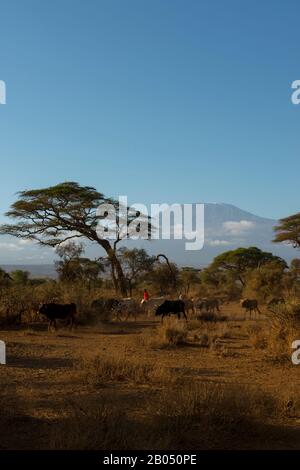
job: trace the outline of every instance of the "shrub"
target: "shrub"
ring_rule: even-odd
[[[256,349],[266,349],[268,346],[268,339],[266,335],[266,332],[262,329],[261,325],[256,324],[252,324],[247,327],[247,331],[249,335],[249,341],[252,346]]]
[[[198,335],[197,338],[198,342],[201,347],[209,347],[210,345],[210,340],[208,335],[206,334],[200,334],[202,335]]]
[[[186,324],[184,324],[177,319],[167,318],[164,322],[157,327],[156,332],[158,338],[161,345],[178,346],[185,344],[187,340],[187,333],[188,333]]]
[[[285,304],[274,305],[268,313],[269,328],[262,331],[257,330],[250,333],[250,338],[252,341],[253,345],[259,348],[268,348],[272,355],[272,358],[277,361],[286,361],[290,362],[291,350],[291,345],[294,340],[299,338],[300,330],[300,304],[298,299],[291,298],[287,300]]]
[[[138,362],[127,358],[121,357],[104,358],[100,356],[97,356],[92,359],[87,359],[80,362],[79,367],[85,372],[88,383],[95,385],[100,385],[107,381],[128,381],[138,383],[161,382],[173,380],[168,368],[161,367],[159,364],[150,364]]]
[[[36,313],[37,309],[37,302],[35,297],[35,293],[33,288],[29,286],[19,285],[15,284],[1,289],[0,298],[0,325],[17,325],[23,323],[28,323]]]

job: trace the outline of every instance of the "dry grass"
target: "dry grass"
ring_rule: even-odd
[[[157,327],[156,332],[159,339],[162,345],[178,346],[186,344],[187,338],[187,327],[185,323],[176,319],[165,319],[163,324]]]
[[[258,324],[252,324],[254,325],[249,325],[247,328],[247,332],[249,336],[249,342],[254,348],[259,350],[260,349],[262,350],[267,349],[268,345],[268,338],[266,337],[266,333],[264,329]]]
[[[194,339],[198,342],[199,346],[204,347],[210,347],[211,344],[209,335],[204,333],[205,334],[195,335],[194,334]]]
[[[112,406],[110,403],[99,403],[96,408],[90,407],[83,407],[79,403],[74,403],[70,415],[52,424],[50,432],[48,448],[54,449],[73,450],[102,450],[109,449],[113,450],[120,449],[129,449],[133,445],[134,439],[133,431],[128,423],[126,415],[124,411]]]
[[[167,450],[269,448],[299,448],[299,435],[300,401],[298,397],[300,381],[297,367],[291,364],[290,339],[297,339],[299,331],[279,327],[286,325],[264,319],[260,321],[236,320],[240,310],[238,304],[229,321],[222,322],[190,320],[187,324],[174,318],[165,319],[164,324],[155,326],[153,321],[79,328],[71,334],[60,330],[55,334],[40,330],[2,330],[2,337],[7,343],[10,364],[0,371],[0,430],[3,439],[0,448],[104,449],[162,449]],[[280,360],[283,351],[287,351],[289,364]]]
[[[187,323],[173,319],[167,319],[164,323],[151,330],[145,331],[136,338],[136,344],[140,347],[153,349],[170,348],[194,344],[196,343],[198,346],[206,348],[213,347],[219,341],[231,338],[232,332],[230,325],[226,322],[208,322],[208,323],[197,320],[191,320]]]
[[[300,308],[298,300],[292,299],[283,304],[281,304],[273,307],[271,312],[268,312],[268,323],[262,329],[262,325],[254,324],[247,327],[247,332],[249,336],[249,342],[255,349],[268,350],[272,360],[275,362],[291,363],[291,346],[293,341],[300,338],[300,315],[297,313]]]
[[[175,376],[166,368],[162,367],[158,364],[149,364],[137,361],[137,360],[119,357],[104,358],[100,356],[96,356],[95,358],[81,360],[79,367],[85,374],[87,382],[94,385],[102,385],[108,381],[129,382],[133,382],[137,384],[158,383],[162,383],[175,380]]]
[[[226,448],[231,441],[230,447],[236,445],[242,435],[243,439],[254,434],[260,439],[264,437],[265,428],[260,425],[266,425],[271,419],[281,414],[282,403],[266,394],[240,387],[201,383],[197,385],[186,385],[178,390],[171,387],[166,388],[155,400],[148,400],[144,407],[144,414],[147,420],[147,426],[143,425],[139,418],[128,415],[124,410],[108,403],[101,403],[94,409],[84,409],[78,405],[74,406],[69,417],[51,426],[51,449],[167,449],[171,450],[181,448],[192,449],[195,445],[198,449],[215,448]]]
[[[190,322],[188,326],[189,331],[191,334],[193,339],[199,346],[204,347],[210,348],[217,349],[221,341],[227,339],[231,339],[232,333],[230,326],[227,322],[210,322],[208,323],[197,320],[196,321]]]
[[[186,323],[177,319],[171,318],[165,318],[163,323],[161,323],[155,328],[149,331],[143,332],[136,340],[138,344],[144,347],[155,349],[160,348],[183,346],[187,344],[188,332],[188,327],[189,323]]]
[[[228,318],[227,317],[219,314],[217,314],[210,312],[204,312],[202,313],[196,317],[197,319],[197,320],[205,322],[219,322],[224,321]]]
[[[292,365],[291,360],[291,345],[294,340],[299,338],[299,329],[293,328],[281,328],[271,327],[269,333],[266,338],[267,344],[268,349],[271,355],[271,360],[275,363],[283,363],[287,365]]]

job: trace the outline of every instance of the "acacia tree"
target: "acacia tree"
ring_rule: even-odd
[[[240,248],[222,253],[215,258],[210,266],[210,270],[218,270],[222,272],[228,272],[238,280],[244,288],[246,281],[245,276],[251,269],[255,269],[267,263],[274,262],[281,264],[286,268],[287,266],[284,260],[279,257],[275,256],[271,253],[263,251],[256,247],[251,247],[247,248]]]
[[[279,221],[279,225],[274,228],[276,235],[273,241],[276,243],[284,242],[290,244],[292,244],[294,248],[300,248],[300,213],[297,214],[284,218]]]
[[[81,186],[75,182],[64,182],[54,186],[42,189],[26,190],[18,193],[19,198],[5,215],[14,220],[15,224],[5,224],[0,227],[0,234],[10,235],[25,239],[35,240],[41,245],[56,247],[69,240],[77,238],[85,238],[100,245],[105,251],[112,268],[112,275],[115,289],[125,296],[127,295],[126,280],[116,252],[118,243],[124,238],[124,225],[126,230],[139,214],[132,214],[128,208],[123,208],[123,215],[119,210],[118,202],[112,198],[108,198],[94,188],[87,186]],[[104,203],[109,204],[116,208],[116,236],[114,241],[98,236],[98,227],[102,222],[102,228],[106,227],[105,216],[101,219],[97,214],[97,208]],[[145,216],[148,223],[149,235],[151,232],[151,226],[149,218]],[[128,216],[124,219],[124,210]]]

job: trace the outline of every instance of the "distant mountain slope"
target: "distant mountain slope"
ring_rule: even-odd
[[[219,203],[205,203],[205,241],[203,249],[199,251],[185,251],[185,240],[160,240],[148,242],[139,242],[139,245],[144,247],[153,254],[163,252],[180,265],[202,266],[210,263],[215,256],[225,251],[241,247],[257,246],[263,250],[272,252],[277,255],[282,257],[289,261],[293,258],[299,256],[299,252],[291,247],[281,244],[271,243],[274,236],[274,227],[277,223],[276,220],[260,217],[229,204]]]
[[[219,224],[229,220],[237,221],[242,220],[248,220],[267,224],[276,222],[275,220],[258,216],[230,204],[220,203],[205,203],[205,211],[206,223],[219,225]]]

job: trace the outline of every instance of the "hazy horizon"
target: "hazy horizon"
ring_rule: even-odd
[[[208,265],[216,255],[222,252],[239,247],[257,246],[265,251],[269,251],[289,261],[297,256],[298,252],[290,246],[272,243],[273,235],[273,228],[277,221],[273,219],[263,218],[230,204],[222,203],[205,203],[205,241],[203,249],[196,251],[185,251],[185,240],[154,240],[122,241],[119,246],[137,247],[146,249],[149,253],[156,255],[160,252],[164,253],[180,266],[187,265],[197,267]],[[50,265],[58,258],[54,249],[40,246],[30,241],[3,235],[0,240],[0,265]],[[80,238],[85,246],[87,256],[93,259],[105,254],[99,246]]]

